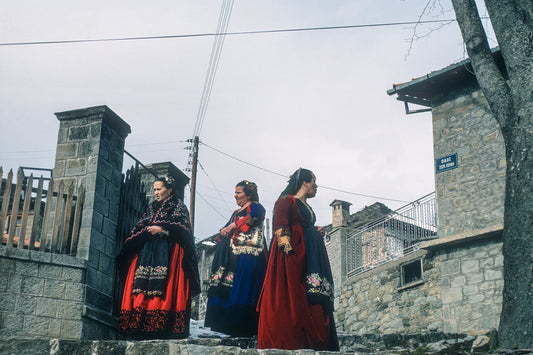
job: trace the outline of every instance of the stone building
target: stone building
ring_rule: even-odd
[[[333,201],[333,223],[330,227],[328,249],[335,276],[337,325],[339,330],[359,334],[409,333],[434,332],[478,334],[498,328],[502,299],[503,277],[503,262],[501,237],[503,226],[505,163],[504,143],[498,126],[478,85],[468,60],[400,85],[395,85],[388,93],[404,103],[407,114],[431,110],[433,126],[436,196],[438,229],[436,234],[419,240],[414,249],[404,255],[365,270],[350,274],[349,241],[354,232],[349,222],[349,202]],[[422,110],[412,110],[413,104],[425,106]],[[495,57],[499,62],[499,53],[495,51]]]

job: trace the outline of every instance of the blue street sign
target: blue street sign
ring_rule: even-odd
[[[456,153],[449,155],[436,159],[436,173],[438,173],[456,168],[457,168],[458,164],[457,163],[457,153]]]

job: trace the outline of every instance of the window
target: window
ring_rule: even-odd
[[[401,273],[400,288],[414,286],[423,283],[423,275],[422,258],[400,265],[400,275]]]

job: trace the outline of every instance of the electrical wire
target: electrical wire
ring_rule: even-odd
[[[198,164],[204,173],[211,183],[215,190],[218,194],[221,199],[225,204],[227,209],[230,210],[231,210],[226,200],[222,195],[220,191],[216,186],[211,178],[207,173],[202,164],[198,161]]]
[[[141,36],[135,37],[128,37],[93,39],[56,40],[48,41],[18,42],[12,42],[0,43],[0,46],[15,46],[38,45],[65,44],[101,42],[128,41],[147,40],[184,38],[220,36],[231,36],[248,35],[261,34],[280,33],[313,31],[336,30],[379,27],[399,26],[451,22],[455,22],[455,19],[444,19],[442,20],[410,21],[400,22],[382,23],[355,25],[333,26],[283,29],[264,30],[212,33],[186,34],[180,35]]]
[[[289,176],[275,172],[273,171],[248,162],[241,159],[233,156],[227,153],[225,153],[213,147],[208,145],[201,141],[199,143],[221,154],[231,158],[247,165],[251,166],[269,173],[271,173],[282,177],[289,178]]]
[[[273,171],[259,166],[248,162],[236,157],[229,154],[221,151],[201,141],[199,143],[217,152],[230,158],[245,164],[264,171],[273,174],[277,175],[282,177],[289,178],[289,176],[279,173]],[[365,194],[353,192],[325,186],[321,185],[317,185],[318,187],[326,189],[340,192],[348,194],[362,197],[371,198],[384,201],[388,201],[405,203],[409,203],[410,201],[401,200],[382,197]]]
[[[215,36],[212,49],[208,70],[205,81],[200,104],[193,134],[193,137],[199,136],[203,125],[207,108],[210,98],[214,81],[216,74],[225,37],[224,33],[226,33],[233,5],[233,0],[225,0],[222,5],[219,17],[216,34],[222,34]]]
[[[225,220],[227,219],[227,216],[222,215],[212,204],[197,191],[196,194],[200,197],[201,197],[204,202],[210,207],[220,216]]]
[[[226,35],[215,36],[213,44],[207,72],[202,93],[192,137],[199,137],[204,121],[211,95],[213,85],[218,67],[224,41]],[[226,34],[233,5],[233,0],[224,0],[220,11],[216,34]],[[192,154],[190,154],[186,169],[187,171],[191,170],[192,162]],[[194,139],[191,139],[187,149],[194,150]]]

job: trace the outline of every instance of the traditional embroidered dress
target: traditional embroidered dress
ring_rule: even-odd
[[[296,349],[339,350],[333,315],[333,281],[329,261],[323,239],[314,225],[316,218],[310,206],[291,195],[283,196],[276,202],[274,210],[274,234],[267,271],[259,305],[260,313],[258,336],[258,349],[276,348],[292,350]],[[278,246],[278,239],[289,241],[293,250],[288,256]]]
[[[119,320],[119,331],[125,335],[135,338],[184,338],[188,336],[191,310],[191,296],[200,292],[198,268],[193,237],[190,231],[190,222],[188,212],[182,201],[171,194],[166,200],[153,202],[133,230],[123,246],[117,260],[121,269],[127,271]],[[147,231],[147,227],[157,225],[163,227],[163,233],[154,236]]]
[[[259,295],[265,274],[267,258],[262,228],[265,212],[263,206],[256,202],[252,202],[246,209],[234,212],[226,226],[235,221],[237,227],[230,238],[219,236],[219,240],[211,268],[206,315],[204,324],[213,330],[235,336],[251,336],[257,334],[258,315],[256,309]]]

